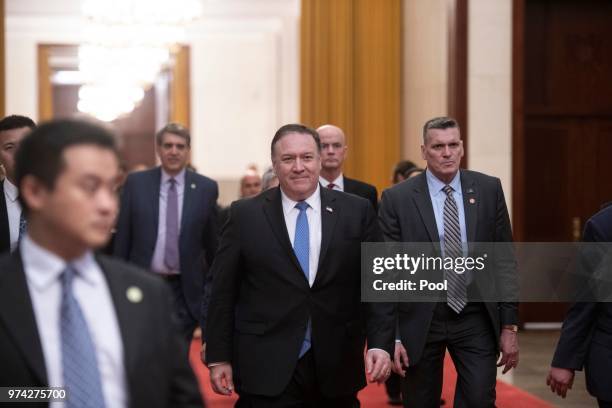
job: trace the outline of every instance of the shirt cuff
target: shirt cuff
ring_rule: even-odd
[[[226,364],[231,364],[228,362],[213,362],[215,363],[211,363],[207,364],[207,367],[210,368],[212,367],[221,365]]]
[[[368,353],[369,351],[378,350],[384,352],[390,359],[390,354],[386,351],[382,349],[378,348],[370,348],[372,349],[368,349]]]

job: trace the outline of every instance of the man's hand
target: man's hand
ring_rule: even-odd
[[[200,355],[201,360],[204,365],[206,365],[206,342],[203,342],[202,345]]]
[[[225,395],[231,395],[234,388],[231,364],[227,363],[223,363],[209,367],[210,373],[211,384],[214,392],[218,394]]]
[[[509,371],[509,370],[518,366],[519,358],[519,350],[517,333],[511,330],[506,329],[502,329],[500,340],[501,357],[497,364],[497,367],[503,366],[502,375]]]
[[[549,385],[552,392],[557,394],[563,398],[565,398],[568,390],[572,388],[575,374],[574,370],[570,369],[551,367],[549,373],[547,377],[547,385]]]
[[[405,370],[404,368],[409,366],[409,359],[406,350],[400,341],[396,341],[395,346],[393,366],[393,371],[400,376],[405,377]]]
[[[392,366],[389,354],[383,350],[375,349],[371,349],[367,351],[365,360],[366,366],[366,371],[370,382],[383,383],[389,377],[391,370],[391,366]]]

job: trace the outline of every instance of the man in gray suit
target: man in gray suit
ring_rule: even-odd
[[[426,303],[401,303],[398,309],[398,340],[395,355],[395,370],[405,377],[402,390],[405,406],[416,407],[430,407],[439,406],[442,385],[443,361],[446,349],[450,352],[458,372],[455,407],[493,407],[495,402],[496,360],[501,350],[501,358],[498,365],[504,365],[504,373],[518,364],[517,324],[518,320],[517,303],[505,301],[493,302],[470,302],[468,296],[476,286],[457,271],[445,271],[449,289],[439,301]],[[453,118],[439,117],[425,123],[423,133],[422,157],[427,163],[427,171],[392,187],[384,192],[381,203],[379,217],[386,241],[430,243],[445,256],[458,257],[465,256],[463,248],[471,249],[471,242],[512,242],[512,236],[509,218],[500,180],[481,173],[459,169],[464,152],[458,124]],[[517,283],[513,258],[495,258],[494,274],[481,274],[478,283],[487,285],[484,293],[516,293]]]

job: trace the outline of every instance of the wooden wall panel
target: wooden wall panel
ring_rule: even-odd
[[[448,115],[455,118],[459,122],[461,129],[461,137],[463,141],[465,152],[462,162],[462,168],[468,168],[469,144],[468,113],[468,83],[467,83],[468,71],[468,0],[450,0],[448,3],[448,28],[449,34],[448,39],[449,43],[448,48]]]
[[[4,0],[0,0],[0,118],[5,116],[5,62],[5,4]]]
[[[53,93],[51,81],[51,69],[49,65],[49,57],[53,45],[39,44],[38,47],[37,57],[38,71],[38,118],[37,122],[41,122],[53,119]]]
[[[170,121],[179,123],[190,129],[190,48],[187,46],[180,46],[175,54],[175,62],[172,71],[172,78],[170,84]]]
[[[400,157],[401,71],[401,0],[303,0],[302,5],[301,46],[301,121],[314,128],[326,123],[332,123],[344,129],[349,147],[349,153],[345,168],[347,175],[375,184],[381,190],[388,186],[389,170]]]

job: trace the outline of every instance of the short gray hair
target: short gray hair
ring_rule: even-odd
[[[160,146],[162,143],[163,134],[168,133],[173,134],[185,139],[187,146],[191,147],[190,146],[190,139],[191,141],[190,133],[188,129],[182,125],[177,123],[169,123],[163,127],[156,133],[155,137],[157,145]]]
[[[274,171],[275,170],[271,167],[266,170],[262,176],[262,191],[268,190],[273,180],[278,178]]]
[[[423,129],[423,143],[426,144],[426,138],[428,130],[433,129],[439,129],[443,130],[451,128],[455,128],[459,129],[459,124],[454,118],[450,117],[442,116],[444,117],[436,117],[429,120],[424,124]]]

